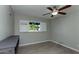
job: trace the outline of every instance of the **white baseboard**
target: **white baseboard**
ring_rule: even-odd
[[[51,42],[58,44],[65,47],[75,51],[78,52],[79,52],[79,50],[68,46],[55,41],[50,40],[52,41]]]
[[[34,44],[41,43],[49,41],[50,40],[44,40],[46,41],[42,41],[30,43],[24,44],[20,44],[19,47],[30,45]]]

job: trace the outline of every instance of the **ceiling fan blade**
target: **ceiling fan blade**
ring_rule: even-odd
[[[47,7],[47,10],[48,8],[51,12],[52,11],[54,10],[50,7]]]
[[[65,9],[71,7],[71,5],[67,5],[63,7],[59,9],[58,10],[60,11]]]
[[[43,14],[43,16],[50,14],[51,13],[45,13],[47,14]]]
[[[50,16],[53,17],[53,15]]]
[[[64,12],[58,12],[58,14],[65,15],[67,14]]]

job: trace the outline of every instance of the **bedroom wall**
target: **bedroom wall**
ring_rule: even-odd
[[[25,15],[23,15],[15,14],[15,33],[16,35],[20,35],[20,44],[21,46],[24,45],[28,44],[33,43],[41,42],[51,40],[49,39],[50,37],[50,22],[49,24],[48,20],[44,19],[41,19],[32,17],[28,17]],[[19,20],[39,20],[39,21],[47,23],[47,31],[45,32],[26,32],[22,33],[24,32],[19,32]]]
[[[13,21],[14,23],[13,19],[13,15],[11,7],[7,5],[6,6],[4,5],[0,5],[0,41],[11,35],[13,35],[14,31],[14,26]],[[10,13],[10,11],[12,15],[11,16],[9,15]]]
[[[53,26],[51,26],[52,30],[51,29],[52,33],[52,41],[55,41],[59,43],[70,47],[75,49],[79,50],[79,6],[75,5],[76,6],[73,6],[70,8],[66,10],[67,14],[66,16],[60,16],[52,20],[51,24],[52,23],[51,25]]]

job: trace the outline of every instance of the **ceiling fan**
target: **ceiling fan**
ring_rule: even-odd
[[[68,14],[62,11],[72,6],[70,5],[66,5],[58,9],[57,6],[52,7],[54,8],[48,7],[46,8],[52,12],[50,13],[43,14],[43,16],[50,14],[51,14],[51,17],[53,17],[53,16],[58,14],[62,15],[64,15]]]

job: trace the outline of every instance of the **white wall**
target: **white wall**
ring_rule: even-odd
[[[76,49],[79,49],[79,6],[72,6],[71,8],[67,9],[66,13],[67,11],[67,15],[65,16],[61,16],[53,20],[52,21],[52,41],[55,41],[68,46]]]
[[[2,40],[11,35],[13,35],[14,30],[13,32],[14,29],[12,28],[14,27],[13,20],[13,15],[11,16],[9,15],[10,11],[12,13],[10,6],[0,5],[0,40]]]
[[[47,41],[49,39],[50,41],[49,37],[50,39],[50,24],[46,19],[44,20],[45,19],[40,19],[32,17],[28,17],[24,15],[21,15],[15,14],[15,33],[16,35],[20,35],[20,45],[32,43],[38,42]],[[33,33],[29,32],[24,32],[26,33],[19,32],[19,20],[38,20],[44,22],[48,23],[47,24],[47,32],[31,32]]]

